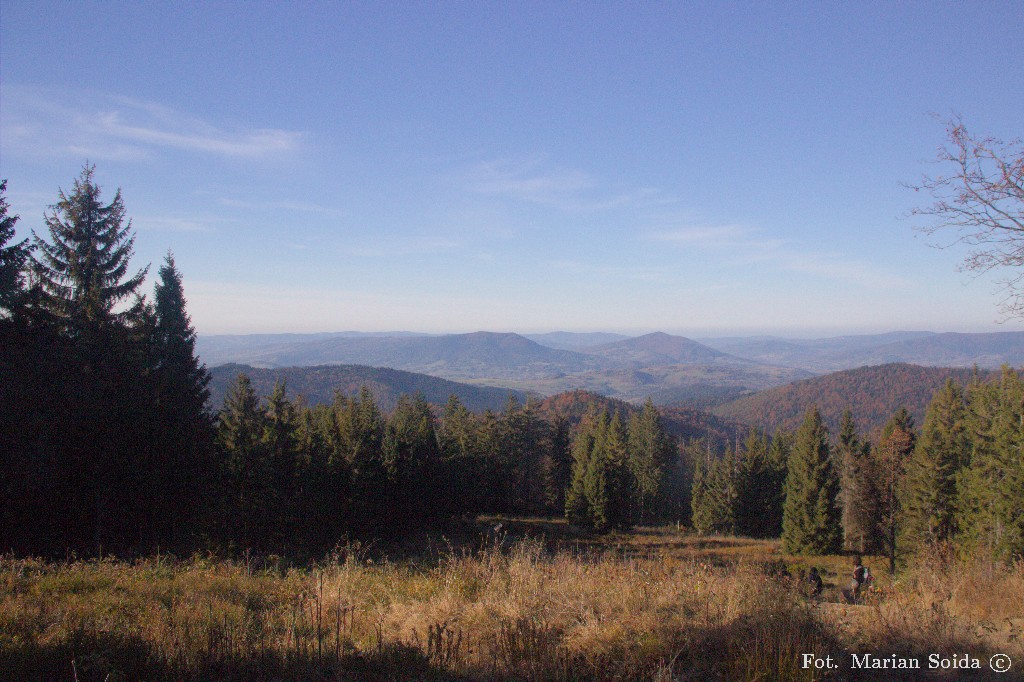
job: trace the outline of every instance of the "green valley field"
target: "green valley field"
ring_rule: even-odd
[[[230,561],[207,558],[46,562],[8,557],[0,560],[0,667],[9,679],[72,680],[490,680],[615,680],[1010,679],[1024,663],[1024,566],[944,563],[902,573],[894,583],[883,574],[881,558],[866,559],[880,579],[861,605],[844,605],[839,590],[848,580],[850,556],[792,557],[783,555],[778,541],[688,535],[668,526],[600,536],[579,533],[559,520],[482,518],[457,546],[443,540],[426,543],[414,557],[390,562],[377,547],[345,546],[323,563],[293,568],[277,557]],[[917,660],[923,669],[904,672],[851,669],[853,653]],[[826,587],[820,599],[809,598],[798,575],[812,565],[820,568]],[[934,678],[927,669],[931,653],[951,666],[978,659],[982,671],[947,668]],[[992,655],[1009,654],[1015,669],[1000,677],[988,668]],[[800,666],[807,652],[839,666],[830,672]]]

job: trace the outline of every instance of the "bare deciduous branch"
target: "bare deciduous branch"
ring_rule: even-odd
[[[967,271],[984,272],[1004,267],[1017,268],[1024,266],[1024,145],[1019,139],[1006,143],[993,137],[977,137],[972,135],[958,116],[946,121],[947,142],[939,149],[937,162],[953,169],[949,175],[925,175],[920,184],[908,186],[913,190],[927,192],[936,200],[930,205],[913,209],[911,215],[933,218],[933,222],[918,229],[929,235],[947,231],[956,234],[952,244],[960,243],[975,247],[963,261],[962,268]],[[1024,317],[1024,270],[1000,280],[1004,295],[999,302],[999,308],[1006,317]]]

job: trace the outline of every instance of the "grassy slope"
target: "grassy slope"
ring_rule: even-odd
[[[504,524],[480,552],[451,551],[416,561],[386,562],[350,547],[319,567],[284,570],[272,559],[253,565],[212,560],[50,563],[6,557],[0,560],[0,666],[11,679],[147,680],[238,679],[443,679],[447,680],[520,679],[752,679],[813,680],[822,676],[799,666],[801,652],[829,655],[844,665],[832,679],[850,679],[849,652],[927,656],[929,652],[968,653],[987,661],[991,652],[1010,652],[1018,666],[1024,653],[1017,635],[1024,626],[1024,570],[952,566],[945,570],[909,574],[875,592],[871,606],[850,607],[805,601],[797,584],[778,577],[778,543],[732,538],[696,538],[661,528],[599,538],[576,534],[561,521],[487,519],[487,527]],[[848,557],[800,559],[839,569]],[[512,540],[507,531],[517,535],[544,533],[548,541]],[[857,679],[900,679],[887,673]],[[960,679],[1006,679],[977,675]]]

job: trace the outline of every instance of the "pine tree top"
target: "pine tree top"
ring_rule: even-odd
[[[44,218],[52,240],[48,243],[33,232],[32,268],[37,279],[39,300],[44,308],[73,329],[111,322],[127,323],[136,320],[141,314],[144,303],[137,293],[148,271],[148,266],[129,276],[128,272],[134,244],[131,220],[125,221],[125,206],[119,189],[109,204],[101,203],[101,190],[94,180],[95,167],[87,164],[74,182],[73,192],[69,195],[60,189],[57,201]],[[134,303],[126,310],[116,311],[117,306],[134,298]]]

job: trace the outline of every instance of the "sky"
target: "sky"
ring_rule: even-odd
[[[976,276],[957,269],[966,252],[947,236],[926,237],[909,211],[930,202],[906,187],[938,169],[934,162],[949,116],[959,115],[971,131],[1010,140],[1024,135],[1024,4],[1017,2],[280,2],[61,2],[2,0],[0,4],[0,173],[21,234],[48,238],[43,215],[89,162],[108,200],[119,187],[136,234],[134,266],[151,265],[148,292],[166,252],[172,251],[183,278],[192,319],[200,334],[339,331],[663,331],[694,336],[770,334],[806,336],[905,330],[990,332],[1024,330],[1024,321],[1002,321],[995,275]]]

